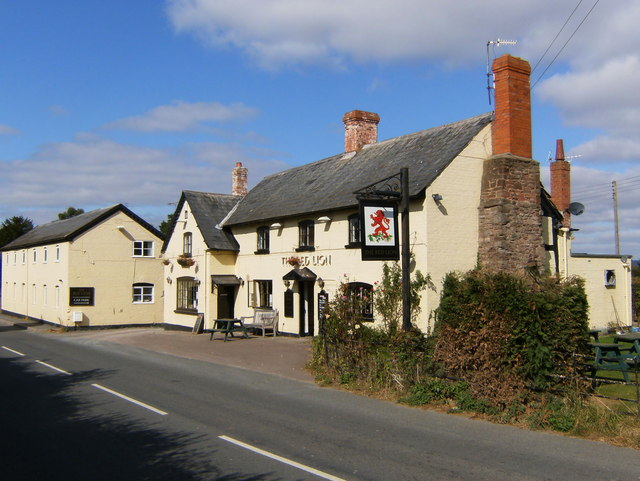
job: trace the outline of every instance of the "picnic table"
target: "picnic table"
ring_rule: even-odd
[[[630,382],[629,375],[628,376],[629,366],[627,363],[628,356],[622,353],[629,350],[629,348],[625,348],[616,343],[589,343],[594,350],[595,357],[594,362],[591,368],[592,377],[595,377],[596,372],[599,370],[605,370],[618,371],[622,373],[625,382]]]
[[[628,349],[634,354],[633,357],[636,358],[640,355],[640,332],[632,332],[634,333],[619,334],[614,337],[614,343],[624,342],[632,344],[632,347]]]
[[[224,341],[226,342],[229,335],[234,338],[233,332],[242,332],[244,338],[248,338],[247,330],[242,319],[214,319],[213,329],[211,329],[210,341],[213,340],[214,334],[217,332],[224,333]]]

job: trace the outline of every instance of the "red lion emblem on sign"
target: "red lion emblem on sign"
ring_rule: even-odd
[[[389,237],[388,231],[390,226],[390,219],[386,218],[382,210],[377,210],[374,214],[369,215],[372,220],[371,226],[376,228],[372,236],[381,237],[385,239]]]

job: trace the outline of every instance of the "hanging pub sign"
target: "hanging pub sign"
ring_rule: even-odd
[[[396,202],[380,200],[364,200],[360,201],[361,260],[399,260],[398,212],[397,206]]]

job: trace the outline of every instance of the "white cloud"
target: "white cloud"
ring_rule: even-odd
[[[11,126],[0,124],[0,135],[14,135],[19,133],[19,131]]]
[[[487,0],[483,2],[465,2],[463,15],[459,3],[443,0],[425,2],[421,0],[304,0],[236,0],[232,2],[215,0],[167,0],[167,14],[177,32],[191,33],[208,44],[216,47],[229,46],[243,50],[263,67],[274,68],[289,64],[324,63],[342,64],[345,59],[389,61],[420,59],[437,59],[452,64],[482,59],[486,42],[490,39],[533,36],[541,24],[550,24],[549,29],[554,28],[551,20],[566,14],[568,4],[573,5],[574,1],[542,0],[535,2],[518,2],[499,0]]]
[[[239,103],[224,105],[217,102],[199,102],[193,103],[175,102],[171,105],[164,105],[156,107],[141,115],[129,117],[117,120],[106,125],[106,129],[118,129],[148,132],[179,132],[193,130],[209,122],[226,122],[247,119],[256,115],[258,110]]]
[[[71,205],[85,209],[125,202],[128,206],[165,206],[170,202],[175,202],[183,189],[212,192],[231,193],[231,170],[239,160],[249,169],[249,184],[253,185],[267,175],[287,167],[285,163],[270,156],[268,152],[261,156],[247,150],[240,145],[211,143],[186,145],[179,149],[150,148],[121,144],[92,135],[84,135],[74,142],[54,143],[46,145],[34,156],[27,159],[0,163],[0,219],[16,215],[27,215],[38,223],[54,220],[56,213]],[[161,214],[157,220],[161,220],[165,214]]]

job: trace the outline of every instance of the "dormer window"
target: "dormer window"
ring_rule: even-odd
[[[314,241],[314,220],[306,220],[299,223],[299,246],[295,251],[310,251],[315,250]]]

